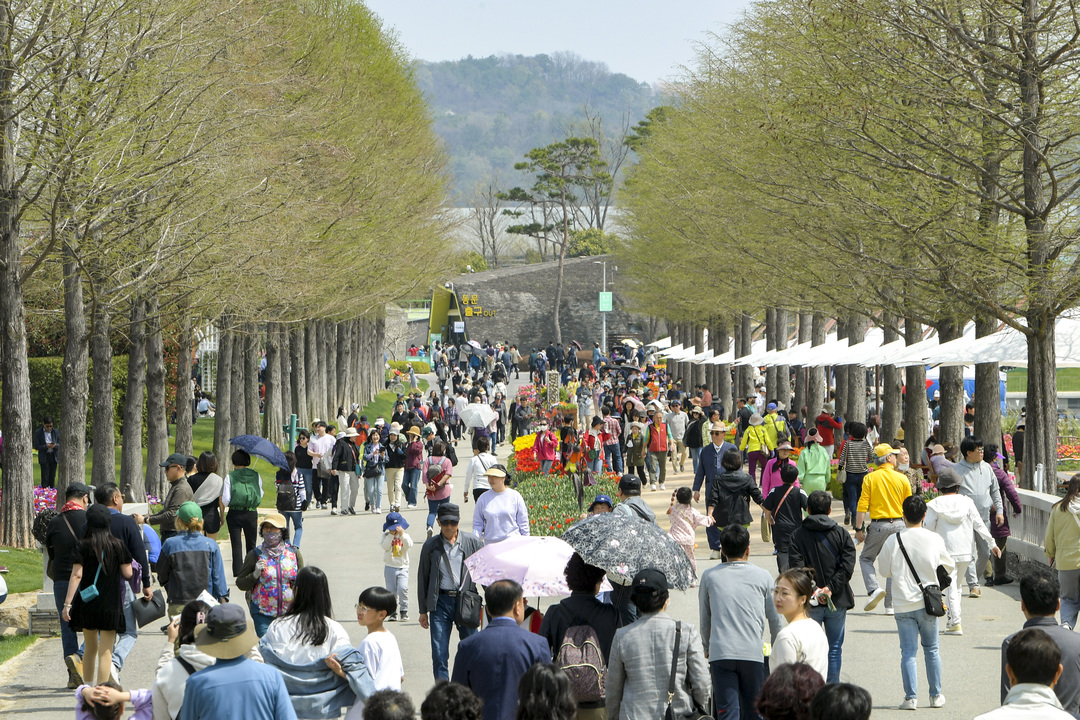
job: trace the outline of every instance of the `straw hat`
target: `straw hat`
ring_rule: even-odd
[[[260,530],[263,525],[270,525],[279,529],[286,529],[286,519],[283,514],[275,512],[273,513],[269,513],[261,519],[259,524]]]
[[[420,436],[420,431],[418,427],[412,426],[406,431],[406,435],[414,435],[418,437]]]

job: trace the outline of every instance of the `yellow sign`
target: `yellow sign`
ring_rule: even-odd
[[[474,313],[472,307],[465,307],[464,314],[467,317],[472,317]]]

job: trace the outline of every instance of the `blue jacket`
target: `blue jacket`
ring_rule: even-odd
[[[306,719],[339,718],[342,710],[355,704],[358,700],[364,703],[375,691],[374,681],[361,653],[354,648],[334,652],[348,679],[342,679],[330,670],[323,659],[304,665],[296,665],[280,659],[265,640],[258,647],[265,663],[280,672],[297,718]]]
[[[226,583],[223,561],[218,544],[200,533],[189,531],[180,533],[164,541],[156,567],[160,583],[166,588],[169,603],[185,604],[195,599],[205,589],[218,600],[228,597],[229,589]]]
[[[180,720],[216,720],[226,718],[243,718],[247,720],[296,720],[297,716],[292,705],[280,672],[276,669],[241,656],[232,660],[220,659],[214,664],[195,673],[188,678],[183,703],[180,714]]]
[[[518,683],[523,674],[536,662],[551,662],[551,650],[545,638],[520,628],[512,617],[494,617],[484,630],[461,641],[454,661],[452,681],[469,687],[483,702],[483,720],[515,720],[518,701]]]
[[[738,450],[737,446],[725,441],[717,451],[715,444],[710,442],[702,448],[699,454],[697,468],[694,479],[693,486],[693,491],[700,491],[704,480],[706,492],[716,476],[723,473],[723,469],[717,469],[718,463],[717,456],[722,457],[729,450]]]

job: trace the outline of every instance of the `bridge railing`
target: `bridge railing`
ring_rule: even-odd
[[[1008,544],[1008,549],[1029,560],[1048,564],[1044,549],[1045,535],[1051,509],[1060,500],[1060,496],[1026,490],[1017,489],[1021,500],[1022,511],[1020,517],[1009,517],[1011,535]]]

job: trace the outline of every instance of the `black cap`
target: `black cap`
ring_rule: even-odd
[[[110,528],[111,524],[111,514],[109,508],[100,504],[93,504],[87,510],[87,525],[91,528]]]
[[[640,479],[635,475],[631,474],[624,474],[619,481],[619,489],[627,494],[631,494],[631,491],[636,491],[639,495],[642,487]]]
[[[450,503],[446,503],[439,506],[437,510],[437,519],[440,523],[445,519],[449,519],[460,520],[460,510],[457,504]]]
[[[76,497],[84,497],[89,496],[90,490],[88,486],[82,483],[76,482],[69,484],[65,492],[65,498],[70,499]]]
[[[187,463],[187,456],[180,453],[172,453],[164,460],[159,463],[159,466],[163,468],[167,468],[174,465],[185,468]]]
[[[658,593],[668,590],[669,586],[666,577],[662,571],[654,568],[645,568],[638,572],[634,577],[632,581],[632,590],[637,593],[649,592],[654,593]]]

